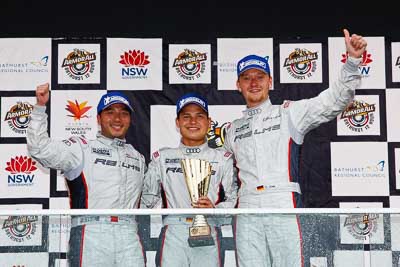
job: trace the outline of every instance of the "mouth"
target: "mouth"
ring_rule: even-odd
[[[187,130],[192,131],[197,131],[201,129],[198,127],[187,127]]]
[[[117,131],[119,131],[123,129],[123,126],[121,125],[111,125],[111,128]]]
[[[258,93],[262,91],[262,89],[258,88],[251,88],[253,89],[249,89],[248,92],[253,93],[253,94]]]

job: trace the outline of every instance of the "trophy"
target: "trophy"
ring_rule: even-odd
[[[203,196],[207,196],[211,175],[211,166],[209,162],[204,160],[196,159],[182,159],[181,163],[185,179],[192,203],[197,202],[199,198]],[[211,235],[211,229],[207,222],[206,216],[202,215],[195,215],[195,217],[192,225],[189,229],[189,235],[188,242],[190,247],[211,246],[215,244],[213,239]]]

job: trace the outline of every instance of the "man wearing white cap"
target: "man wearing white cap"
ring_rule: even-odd
[[[349,56],[341,71],[337,82],[314,98],[297,101],[286,101],[281,105],[272,105],[269,99],[269,90],[273,84],[268,61],[264,58],[256,55],[249,55],[240,60],[237,65],[237,88],[242,94],[248,107],[243,113],[243,117],[234,121],[228,130],[225,142],[225,148],[234,154],[241,184],[239,191],[238,208],[289,208],[300,207],[299,164],[299,151],[305,135],[311,130],[323,123],[334,119],[353,99],[356,90],[360,85],[361,76],[358,69],[362,55],[366,49],[367,43],[361,36],[354,34],[350,37],[349,32],[344,30],[346,48]],[[297,216],[267,215],[262,217],[250,216],[237,216],[236,227],[236,239],[238,266],[244,266],[303,266],[301,231]]]
[[[58,141],[50,139],[47,133],[47,123],[46,104],[49,99],[49,83],[37,86],[36,93],[37,102],[31,115],[31,121],[27,131],[27,141],[29,154],[44,166],[60,170],[64,173],[68,185],[71,209],[129,209],[138,208],[143,182],[144,173],[146,168],[144,157],[124,140],[131,123],[131,117],[133,109],[127,97],[120,92],[111,92],[102,96],[97,107],[97,119],[100,129],[95,140],[88,140],[82,136],[76,136],[66,140]],[[70,266],[145,266],[143,248],[137,233],[137,224],[134,217],[124,216],[101,216],[89,215],[72,217],[72,224],[68,257]]]

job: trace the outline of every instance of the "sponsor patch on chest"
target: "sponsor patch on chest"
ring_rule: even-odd
[[[92,153],[98,154],[101,155],[110,156],[110,157],[112,156],[111,149],[105,148],[96,147],[92,147]]]

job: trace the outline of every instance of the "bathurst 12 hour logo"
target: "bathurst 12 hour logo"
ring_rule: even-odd
[[[37,228],[38,216],[9,216],[3,223],[2,229],[11,240],[18,243],[21,243],[32,238],[37,232]]]
[[[211,126],[208,131],[207,134],[208,145],[212,148],[216,148],[221,147],[223,146],[227,130],[230,123],[228,122],[223,123],[221,126],[218,126],[218,121],[211,121]]]
[[[61,67],[65,70],[66,74],[72,79],[81,81],[90,77],[93,72],[94,72],[95,68],[96,54],[88,51],[84,49],[75,49],[67,55],[64,59]]]
[[[378,228],[378,224],[377,219],[378,221],[379,215],[377,214],[360,214],[358,215],[349,215],[346,219],[344,223],[344,227],[346,227],[348,232],[356,239],[359,240],[365,240],[367,237],[372,235],[376,233]]]
[[[369,71],[370,73],[371,66],[368,65],[373,61],[371,57],[371,54],[366,51],[363,52],[361,64],[359,66],[359,70],[362,76],[367,77],[369,76]],[[349,55],[348,56],[348,52],[345,53],[347,54],[342,54],[342,57],[341,62],[344,63],[346,62]]]
[[[28,127],[30,120],[30,114],[32,113],[33,107],[30,103],[26,102],[17,102],[17,104],[13,105],[6,114],[5,117],[4,121],[6,121],[11,129],[16,133],[19,134],[26,134],[26,128]]]
[[[351,130],[355,132],[359,132],[360,133],[368,130],[372,126],[374,122],[375,104],[369,104],[363,101],[354,100],[341,114],[340,119],[344,120],[345,125]]]
[[[292,51],[286,59],[283,66],[293,78],[301,80],[311,77],[316,70],[317,66],[318,53],[309,51],[310,50],[297,48],[293,52]]]
[[[8,179],[8,186],[32,186],[34,183],[34,179],[35,175],[31,172],[37,171],[36,162],[29,157],[25,156],[17,156],[11,159],[8,163],[7,161],[7,167],[4,169],[9,172]]]
[[[174,62],[172,66],[176,71],[180,77],[186,80],[194,80],[200,78],[205,71],[206,67],[206,63],[207,57],[206,53],[201,53],[193,49],[184,49],[184,51],[177,56],[174,60]]]
[[[130,50],[127,52],[125,51],[123,55],[120,56],[121,60],[118,62],[124,66],[121,70],[122,79],[145,79],[149,76],[147,74],[148,70],[147,65],[150,64],[149,55],[146,55],[144,51],[136,50]]]

